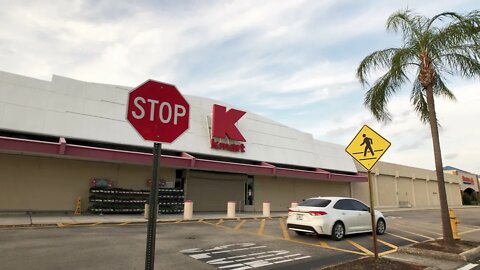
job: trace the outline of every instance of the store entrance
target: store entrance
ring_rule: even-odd
[[[249,175],[245,184],[245,189],[244,187],[245,193],[245,202],[244,211],[248,212],[253,211],[255,211],[254,206],[254,177]]]
[[[230,200],[236,202],[236,211],[244,211],[246,202],[245,190],[248,180],[248,176],[243,174],[238,174],[214,172],[194,171],[190,171],[186,180],[186,199],[193,201],[195,211],[226,212],[227,208],[227,204]]]

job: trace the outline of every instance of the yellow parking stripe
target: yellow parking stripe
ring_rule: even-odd
[[[241,220],[243,221],[239,221],[241,222],[235,226],[234,230],[239,230],[241,227],[247,220]]]
[[[365,255],[365,253],[356,251],[339,248],[333,247],[328,245],[326,246],[310,243],[294,240],[285,240],[287,241],[300,244],[317,247],[333,250],[356,254],[361,255]],[[282,238],[277,238],[280,239]]]
[[[290,236],[286,227],[284,218],[280,218],[279,221],[281,229],[283,234],[283,238],[286,240],[290,240]]]
[[[221,219],[214,225],[218,225],[217,226],[223,223],[224,222],[223,219]]]
[[[353,241],[347,239],[346,241],[354,246],[365,253],[367,255],[373,255],[373,252],[372,252],[366,248],[359,244]]]
[[[413,243],[419,243],[418,241],[408,238],[401,236],[388,232],[385,233],[401,239],[406,240]]]
[[[319,241],[319,245],[326,248],[329,247],[330,247],[327,243],[323,241]]]
[[[131,223],[132,222],[126,222],[119,224],[119,226],[123,226]]]
[[[57,226],[60,227],[64,227],[66,226],[62,223],[57,223]]]
[[[263,235],[265,227],[266,219],[262,219],[260,223],[260,225],[259,229],[257,233],[259,235]]]
[[[397,249],[393,249],[391,250],[379,253],[378,255],[381,256],[387,255],[392,253],[397,252]]]
[[[398,246],[392,244],[388,242],[382,240],[378,238],[377,237],[377,241],[396,250],[398,249]],[[373,237],[369,237],[372,239],[373,239]]]
[[[282,240],[294,243],[311,246],[321,248],[339,251],[360,255],[365,255],[365,253],[355,251],[332,247],[327,245],[308,243],[295,240],[287,240],[283,238],[275,236],[262,234],[262,237],[266,237],[279,240]],[[222,227],[222,228],[232,230],[232,228],[230,227],[219,225],[221,226],[216,226],[215,224],[203,221],[202,221],[198,223],[201,223],[206,224],[211,226]],[[242,233],[245,233],[254,235],[258,235],[258,233],[250,232],[246,231],[242,231]],[[263,222],[266,219],[262,219]]]

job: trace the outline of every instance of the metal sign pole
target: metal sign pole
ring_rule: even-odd
[[[147,238],[146,253],[145,266],[145,270],[154,270],[155,254],[156,227],[157,216],[158,212],[158,169],[160,164],[161,148],[161,143],[154,143],[153,158],[153,169],[151,186],[149,202],[149,212],[148,219]]]
[[[370,201],[370,205],[371,221],[372,229],[373,241],[374,253],[375,259],[378,259],[378,253],[377,240],[375,218],[374,202],[371,177],[371,172],[372,171],[368,170],[368,181],[369,185]]]

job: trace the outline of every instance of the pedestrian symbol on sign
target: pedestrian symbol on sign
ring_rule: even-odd
[[[346,151],[349,154],[356,160],[364,167],[369,170],[373,167],[385,152],[389,148],[390,144],[387,140],[370,128],[368,126],[364,125],[354,138],[351,143],[347,146]]]
[[[367,137],[366,138],[366,134],[363,134],[363,137],[364,139],[361,145],[359,146],[361,146],[365,144],[364,157],[366,156],[368,149],[371,153],[373,157],[374,156],[374,152],[371,146],[373,144],[373,140],[371,138]]]

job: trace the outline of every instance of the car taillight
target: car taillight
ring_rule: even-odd
[[[309,214],[313,216],[326,215],[327,213],[323,211],[310,211]]]
[[[288,213],[290,213],[297,212],[289,208],[288,211]]]

